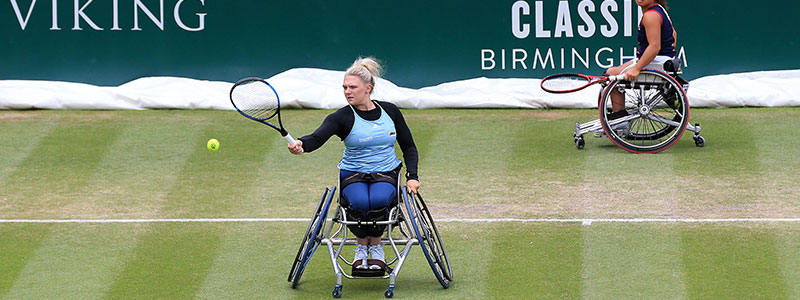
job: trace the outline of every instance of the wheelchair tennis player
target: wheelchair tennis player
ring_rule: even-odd
[[[606,75],[625,75],[625,80],[635,81],[642,70],[652,63],[661,64],[671,61],[676,57],[677,33],[667,11],[667,0],[635,0],[644,13],[637,32],[638,49],[636,54],[636,58],[621,65],[610,68],[606,71]],[[624,115],[624,96],[619,91],[612,91],[612,110],[616,117]],[[626,121],[615,126],[614,130],[627,130],[630,125]]]
[[[374,57],[357,59],[346,71],[342,86],[348,105],[327,116],[319,127],[311,134],[298,139],[295,146],[287,145],[292,154],[298,155],[318,149],[333,135],[337,136],[346,144],[342,159],[338,165],[342,206],[348,209],[348,213],[353,220],[371,221],[388,218],[390,207],[397,205],[397,183],[402,164],[396,155],[394,149],[395,142],[399,144],[406,166],[407,189],[412,193],[416,193],[420,186],[417,173],[418,153],[410,131],[398,107],[390,103],[370,99],[377,79],[382,74],[382,67]],[[356,236],[357,245],[355,249],[354,266],[359,269],[381,269],[382,265],[368,265],[368,258],[386,263],[381,238],[386,226],[352,225],[348,229]]]

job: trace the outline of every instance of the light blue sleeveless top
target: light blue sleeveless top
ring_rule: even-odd
[[[354,124],[349,134],[344,140],[345,148],[342,160],[337,167],[341,170],[344,170],[365,173],[386,172],[391,171],[398,167],[401,162],[397,157],[394,148],[396,141],[396,135],[395,124],[389,115],[376,102],[375,104],[381,111],[381,115],[379,119],[375,121],[369,121],[361,118],[352,106],[349,107],[353,110],[354,118]]]

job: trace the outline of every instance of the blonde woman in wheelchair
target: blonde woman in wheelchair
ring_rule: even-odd
[[[371,97],[376,81],[382,70],[380,63],[374,57],[358,58],[346,71],[342,86],[348,105],[327,116],[321,125],[311,134],[298,139],[295,146],[288,145],[288,150],[293,154],[298,155],[318,149],[333,135],[337,136],[346,144],[342,159],[339,164],[342,201],[341,205],[358,216],[379,218],[376,213],[385,210],[388,216],[388,207],[397,204],[397,183],[402,164],[394,150],[395,143],[399,144],[406,166],[406,184],[409,192],[416,193],[420,186],[417,173],[418,153],[409,129],[399,108],[392,103],[372,100]],[[363,262],[356,268],[367,269],[380,269],[380,266],[367,264],[368,258],[386,262],[381,240],[385,226],[352,225],[348,228],[357,236],[354,262]]]

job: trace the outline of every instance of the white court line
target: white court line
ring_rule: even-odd
[[[496,223],[500,222],[513,223],[534,223],[538,222],[543,223],[581,223],[584,225],[590,225],[593,223],[724,223],[747,222],[800,222],[800,218],[715,218],[703,219],[665,218],[661,219],[657,218],[646,218],[618,219],[607,218],[569,219],[536,218],[530,219],[506,218],[444,218],[435,220],[441,222],[468,223]],[[231,222],[235,223],[254,222],[307,222],[311,219],[301,218],[200,218],[198,219],[0,219],[0,223],[195,223],[218,223]]]
[[[311,219],[295,218],[217,218],[215,219],[52,219],[48,220],[44,219],[30,219],[4,220],[0,219],[0,223],[190,223],[194,222],[201,223],[230,222],[307,222]]]
[[[499,218],[497,219],[442,219],[436,220],[442,222],[483,222],[487,223],[498,222],[519,222],[523,223],[532,222],[557,223],[581,223],[588,226],[592,223],[715,223],[738,222],[800,222],[800,218],[714,218],[704,219],[682,218],[635,218],[629,219],[613,218],[561,219],[546,219],[542,218],[530,219]]]

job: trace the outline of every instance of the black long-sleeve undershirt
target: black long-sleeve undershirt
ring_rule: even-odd
[[[354,119],[353,109],[348,105],[327,116],[321,125],[313,133],[300,138],[304,152],[311,152],[321,147],[331,136],[336,135],[343,141],[350,133],[354,124]],[[394,123],[397,134],[397,141],[403,153],[403,158],[407,169],[406,178],[411,179],[418,180],[418,152],[409,129],[402,114],[397,106],[391,103],[382,101],[375,101],[390,117]],[[377,108],[367,111],[355,110],[362,119],[373,121],[378,120],[381,115],[381,109]]]

